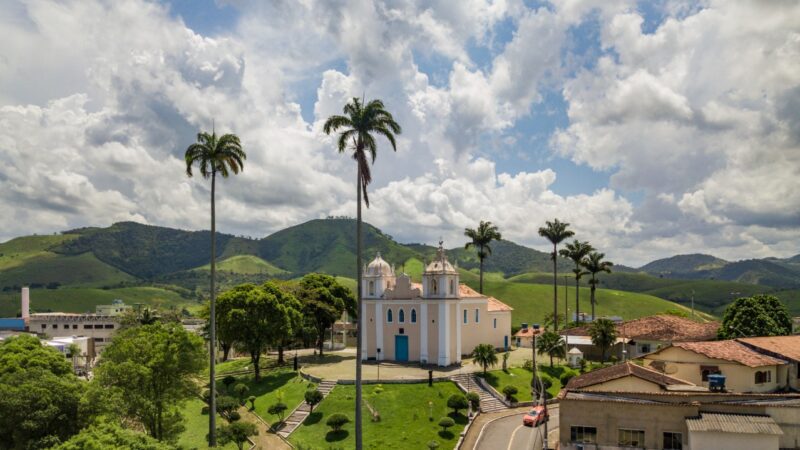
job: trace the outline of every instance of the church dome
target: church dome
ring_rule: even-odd
[[[367,267],[364,276],[394,276],[394,272],[392,268],[386,261],[382,259],[380,253],[377,254],[373,261],[369,263]]]

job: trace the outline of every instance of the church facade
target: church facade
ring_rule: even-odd
[[[364,269],[362,283],[362,314],[365,331],[362,335],[362,360],[385,360],[403,362],[417,362],[446,366],[460,363],[463,356],[469,355],[476,345],[487,343],[499,349],[506,349],[510,346],[511,318],[512,308],[496,299],[482,295],[465,285],[459,283],[459,273],[448,260],[440,242],[436,259],[425,267],[422,277],[422,283],[415,283],[405,274],[395,275],[395,268],[381,258],[380,254]]]

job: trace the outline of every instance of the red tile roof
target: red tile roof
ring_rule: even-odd
[[[459,296],[462,297],[483,297],[483,295],[473,289],[465,284],[459,284]]]
[[[493,297],[488,297],[488,311],[491,312],[514,311],[512,307],[508,305]]]
[[[513,335],[516,337],[531,337],[535,335],[541,334],[543,330],[541,329],[535,330],[533,327],[529,327],[525,329],[521,329],[516,333]]]
[[[653,315],[623,322],[616,326],[618,337],[633,339],[674,342],[714,340],[719,326],[719,322],[712,322],[700,323],[686,318],[670,315]],[[562,335],[589,336],[588,325],[585,326],[575,327],[560,331]]]
[[[736,340],[757,351],[781,358],[790,359],[800,363],[800,336],[793,335],[791,336],[757,337],[749,338],[742,338]]]
[[[669,376],[655,370],[640,366],[631,362],[626,362],[595,370],[573,378],[567,384],[566,389],[580,389],[591,386],[604,383],[616,379],[632,376],[657,384],[663,388],[669,385],[693,385],[690,382]]]
[[[758,367],[772,365],[782,365],[786,363],[785,361],[761,354],[734,340],[727,340],[723,341],[697,342],[686,342],[674,343],[672,347],[677,347],[713,358],[736,362],[749,367]],[[666,349],[662,349],[655,353],[659,353]]]

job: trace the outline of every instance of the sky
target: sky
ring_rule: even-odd
[[[0,3],[0,211],[0,240],[33,233],[51,233],[82,226],[104,226],[127,220],[186,229],[209,229],[210,182],[198,176],[187,178],[182,154],[202,130],[238,134],[248,157],[242,174],[220,181],[216,205],[219,231],[258,238],[317,217],[355,216],[355,164],[349,156],[337,154],[334,138],[321,131],[324,121],[353,97],[380,98],[403,128],[395,153],[385,140],[380,140],[365,220],[402,242],[463,244],[463,229],[490,219],[507,239],[545,251],[549,244],[536,233],[546,220],[560,219],[614,262],[633,266],[676,254],[704,252],[730,260],[799,254],[800,245],[800,3],[788,0],[653,1],[603,0],[524,1],[520,0],[340,0],[316,1],[178,0],[158,2],[139,0],[7,0]]]

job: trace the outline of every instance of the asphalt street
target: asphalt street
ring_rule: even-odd
[[[544,425],[534,428],[522,425],[523,414],[517,414],[492,421],[486,425],[480,438],[476,445],[474,450],[541,450],[543,446]],[[551,438],[555,436],[553,432],[558,428],[558,410],[556,406],[550,410],[550,417],[548,428]],[[554,442],[550,441],[548,446],[553,448]]]

